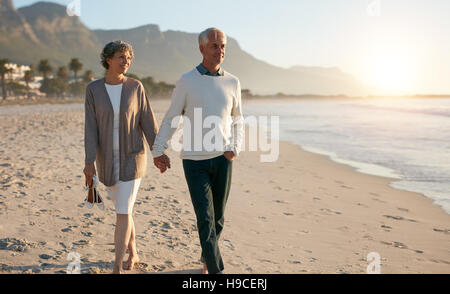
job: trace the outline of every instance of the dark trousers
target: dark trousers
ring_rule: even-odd
[[[230,189],[232,174],[232,162],[228,161],[222,154],[221,156],[206,160],[183,160],[183,166],[186,180],[189,188],[191,199],[197,220],[197,225],[202,251],[202,257],[206,264],[209,273],[213,274],[222,271],[224,267],[218,244],[219,238],[224,226],[224,212]]]

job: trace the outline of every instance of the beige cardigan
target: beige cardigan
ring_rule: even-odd
[[[125,77],[122,88],[119,121],[119,136],[120,166],[119,181],[128,181],[142,177],[146,174],[147,161],[143,133],[151,150],[159,128],[141,81]],[[86,90],[85,107],[85,163],[92,163],[96,162],[97,172],[100,181],[106,186],[111,186],[115,184],[113,173],[113,132],[114,112],[105,85],[105,78],[88,83]]]

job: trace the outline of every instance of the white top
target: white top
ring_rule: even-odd
[[[161,156],[168,147],[168,142],[178,127],[177,122],[171,128],[172,120],[178,116],[183,115],[183,143],[181,149],[181,159],[201,160],[213,158],[222,155],[224,151],[233,151],[237,156],[241,149],[244,131],[241,102],[241,91],[239,79],[231,74],[225,71],[223,76],[217,76],[201,75],[195,67],[194,69],[184,74],[177,83],[172,95],[172,100],[169,109],[165,115],[154,143],[152,153],[154,157]]]
[[[113,140],[113,151],[114,151],[118,152],[119,148],[119,122],[120,106],[122,87],[123,84],[114,85],[106,84],[105,82],[106,89],[110,99],[114,112],[114,119]]]

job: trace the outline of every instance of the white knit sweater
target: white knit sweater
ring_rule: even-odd
[[[225,71],[223,76],[217,76],[201,75],[196,68],[184,74],[176,84],[169,109],[165,115],[154,143],[152,153],[154,157],[161,156],[168,147],[168,142],[172,137],[178,126],[175,119],[183,114],[183,140],[181,154],[181,159],[201,160],[213,158],[221,155],[226,151],[233,151],[237,156],[241,149],[244,132],[244,123],[241,104],[241,90],[238,78]]]

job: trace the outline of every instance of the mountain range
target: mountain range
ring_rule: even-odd
[[[76,16],[67,16],[66,7],[52,2],[38,2],[32,5],[16,9],[11,0],[0,0],[0,58],[7,58],[13,62],[21,64],[37,64],[40,59],[48,59],[55,66],[67,65],[70,59],[76,57],[84,64],[83,70],[91,68],[99,77],[105,72],[100,63],[100,52],[107,42],[119,39],[130,43],[133,47],[135,58],[129,71],[141,77],[151,76],[156,80],[174,83],[183,73],[188,71],[201,62],[201,55],[198,48],[198,34],[170,30],[162,32],[158,25],[150,24],[131,29],[115,30],[91,30]],[[288,69],[272,65],[254,57],[240,48],[238,41],[228,35],[226,56],[223,68],[240,78],[242,88],[248,89],[253,93],[262,95],[280,93],[296,95],[312,94],[319,95],[341,95],[356,96],[369,94],[367,87],[350,75],[343,72],[338,68],[295,66]]]

